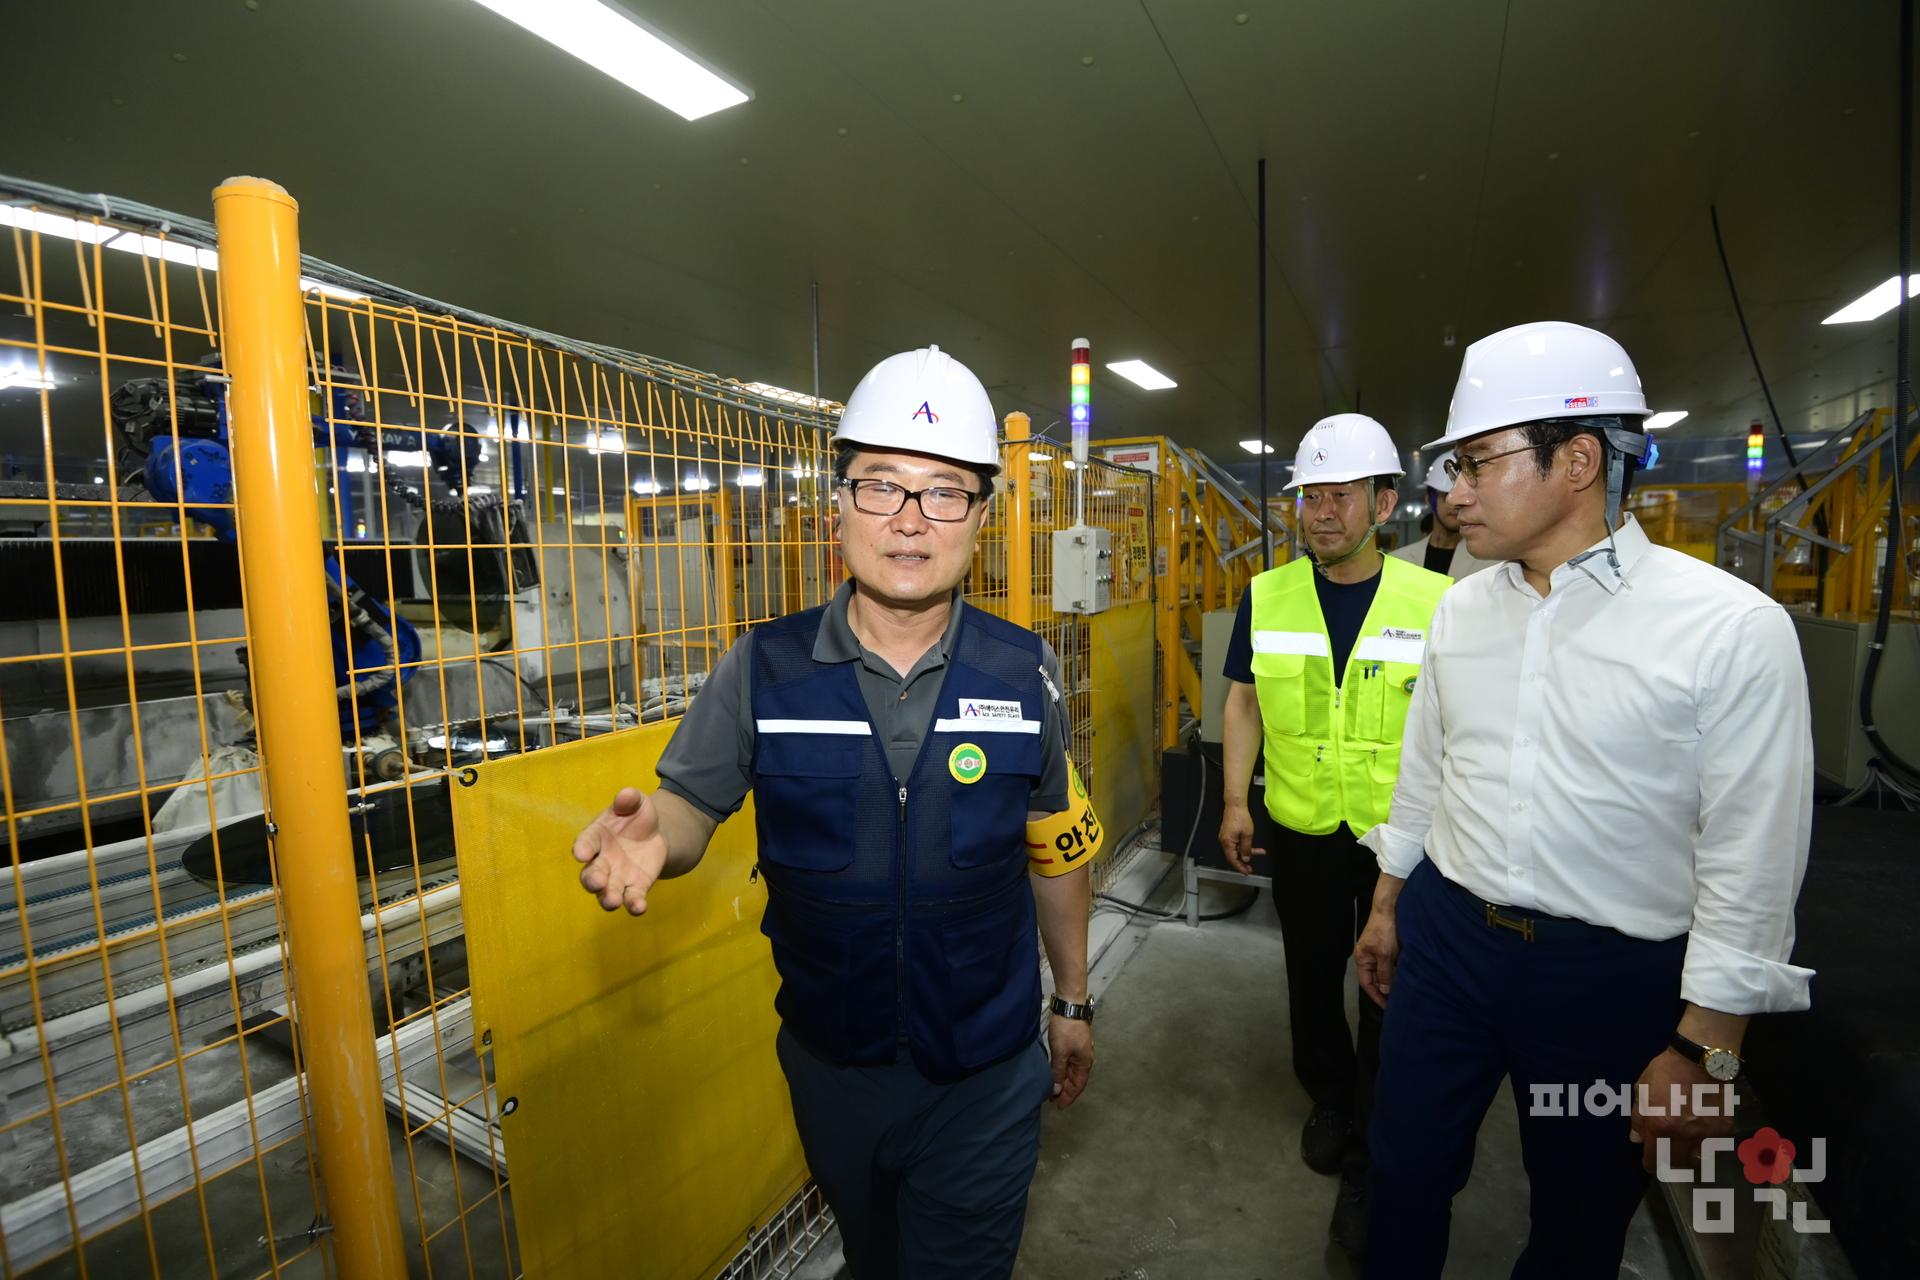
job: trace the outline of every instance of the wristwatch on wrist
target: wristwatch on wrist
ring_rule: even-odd
[[[1090,1000],[1086,1003],[1078,1003],[1067,1001],[1056,994],[1049,996],[1049,1009],[1053,1015],[1090,1023],[1094,1019],[1095,1006]]]
[[[1670,1039],[1671,1048],[1685,1058],[1699,1065],[1714,1081],[1731,1082],[1739,1076],[1743,1068],[1742,1059],[1731,1050],[1701,1045],[1676,1031]]]

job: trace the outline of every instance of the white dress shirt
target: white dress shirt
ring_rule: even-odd
[[[1786,963],[1795,937],[1793,907],[1805,868],[1812,810],[1812,749],[1806,680],[1794,627],[1784,609],[1733,576],[1674,550],[1653,546],[1631,515],[1616,536],[1617,574],[1603,551],[1555,569],[1543,599],[1513,561],[1464,579],[1443,596],[1429,628],[1424,669],[1414,691],[1389,821],[1363,837],[1385,873],[1405,878],[1426,855],[1443,876],[1488,901],[1613,928],[1630,936],[1659,940],[1690,932],[1679,995],[1696,1005],[1735,1014],[1807,1008],[1812,971]]]

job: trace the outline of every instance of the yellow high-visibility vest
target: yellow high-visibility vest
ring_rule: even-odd
[[[1343,821],[1356,838],[1386,819],[1399,766],[1404,725],[1424,655],[1427,632],[1440,597],[1453,581],[1448,577],[1392,557],[1383,557],[1380,584],[1338,683],[1331,663],[1331,644],[1317,596],[1312,562],[1304,557],[1254,577],[1251,584],[1252,669],[1262,722],[1267,810],[1277,823],[1304,834],[1331,834]]]

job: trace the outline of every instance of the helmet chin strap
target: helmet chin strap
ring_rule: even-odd
[[[1652,466],[1658,457],[1658,445],[1645,433],[1610,427],[1604,429],[1603,436],[1607,461],[1607,474],[1604,516],[1607,545],[1577,556],[1569,563],[1578,564],[1593,556],[1604,554],[1616,575],[1620,572],[1614,537],[1624,499],[1626,467],[1629,458],[1639,463],[1642,469]]]
[[[1325,559],[1313,556],[1315,570],[1324,578],[1330,569],[1355,559],[1373,542],[1380,526],[1377,520],[1371,522],[1365,533],[1350,550],[1336,557]],[[1375,479],[1368,477],[1368,509],[1370,513],[1377,509],[1377,499]]]

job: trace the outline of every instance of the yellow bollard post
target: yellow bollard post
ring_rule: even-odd
[[[1016,411],[1008,414],[1004,421],[1007,440],[1005,455],[1006,500],[1008,504],[1006,546],[1006,569],[1008,596],[1007,621],[1031,629],[1034,623],[1033,544],[1031,529],[1030,419],[1026,414]]]
[[[1161,496],[1155,570],[1155,585],[1159,643],[1161,654],[1161,683],[1159,700],[1161,749],[1171,749],[1179,744],[1179,698],[1178,663],[1186,661],[1179,630],[1180,590],[1179,564],[1181,487],[1175,472],[1182,464],[1169,456],[1165,477],[1159,488]]]
[[[305,336],[298,276],[297,204],[278,183],[245,177],[230,179],[214,191],[225,368],[229,376],[236,500],[263,771],[297,1013],[335,1264],[346,1278],[382,1280],[406,1276],[385,1110],[376,1056],[335,694],[306,382]]]

